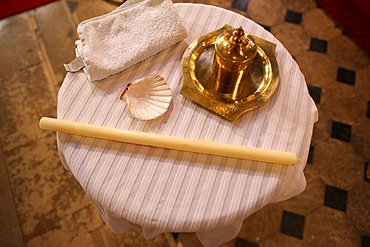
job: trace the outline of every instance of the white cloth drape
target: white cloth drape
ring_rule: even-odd
[[[303,172],[307,158],[314,124],[317,119],[317,109],[308,92],[305,80],[295,61],[281,43],[268,32],[252,21],[236,13],[212,6],[197,4],[174,4],[189,34],[186,40],[114,76],[108,78],[96,84],[88,82],[83,72],[68,73],[59,91],[58,118],[99,125],[154,133],[294,152],[302,161],[294,166],[285,166],[142,146],[70,135],[59,133],[57,138],[59,151],[64,164],[74,175],[98,209],[105,221],[116,233],[126,232],[130,223],[141,225],[146,238],[150,239],[164,232],[196,232],[201,242],[206,246],[217,246],[232,239],[238,234],[243,220],[269,203],[285,200],[299,194],[305,189],[306,181]],[[181,61],[184,50],[196,38],[208,32],[221,28],[225,23],[237,27],[241,26],[246,31],[277,44],[276,52],[280,70],[281,82],[274,96],[265,104],[241,116],[236,122],[232,123],[211,112],[179,94],[182,82]],[[169,109],[163,116],[151,121],[141,121],[132,118],[125,103],[118,99],[127,82],[140,78],[150,73],[156,73],[166,78],[173,93],[173,100]]]

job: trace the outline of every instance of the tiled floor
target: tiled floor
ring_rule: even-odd
[[[223,246],[349,246],[370,246],[370,59],[312,0],[201,0],[177,1],[173,2],[198,2],[215,5],[232,10],[256,21],[276,36],[292,54],[305,76],[309,90],[319,109],[319,121],[315,126],[309,161],[305,171],[308,182],[306,191],[294,198],[277,204],[269,205],[246,220],[238,237]],[[186,233],[161,235],[150,241],[144,240],[139,225],[123,235],[113,234],[102,220],[71,174],[64,170],[60,162],[55,143],[55,134],[39,129],[37,124],[40,116],[56,116],[57,91],[65,75],[63,65],[74,58],[74,42],[77,38],[76,25],[82,20],[108,12],[114,9],[120,1],[75,0],[71,1],[58,1],[21,14],[0,20],[0,103],[0,138],[0,246],[176,246],[195,247],[200,245],[194,234]]]

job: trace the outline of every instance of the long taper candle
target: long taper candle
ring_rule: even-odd
[[[77,135],[102,139],[149,146],[184,151],[221,156],[273,163],[287,165],[293,165],[299,161],[295,153],[273,150],[235,145],[202,140],[191,139],[136,131],[124,130],[116,128],[108,127],[57,119],[53,118],[43,117],[40,120],[39,125],[41,129],[67,133]]]

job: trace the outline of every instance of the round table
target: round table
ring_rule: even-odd
[[[67,120],[104,126],[196,139],[293,152],[302,160],[294,166],[288,166],[231,158],[136,145],[59,133],[56,138],[62,162],[74,175],[111,229],[117,233],[124,233],[133,224],[141,225],[145,238],[150,239],[164,232],[196,232],[199,239],[205,246],[217,246],[236,237],[245,218],[269,204],[288,199],[299,194],[305,189],[306,181],[303,171],[306,164],[314,124],[317,120],[317,109],[308,92],[304,77],[290,54],[274,36],[256,23],[236,13],[216,7],[199,4],[174,4],[188,31],[188,36],[185,40],[158,54],[116,75],[95,83],[90,83],[83,72],[67,73],[58,95],[57,118]],[[179,94],[182,84],[181,62],[184,51],[193,40],[211,31],[221,28],[225,23],[235,27],[242,26],[244,30],[276,44],[276,55],[280,71],[280,84],[274,95],[263,105],[242,115],[237,121],[231,122],[211,112]],[[167,80],[173,94],[173,98],[170,107],[166,113],[160,117],[149,121],[141,121],[132,117],[127,108],[127,104],[118,99],[127,84],[151,73],[159,74]]]

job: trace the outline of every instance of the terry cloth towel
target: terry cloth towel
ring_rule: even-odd
[[[118,8],[108,14],[83,21],[78,25],[77,30],[80,40],[76,41],[76,59],[69,64],[65,64],[66,71],[75,72],[83,68],[87,77],[91,82],[103,79],[120,72],[156,54],[185,39],[188,34],[171,0],[128,0]]]

